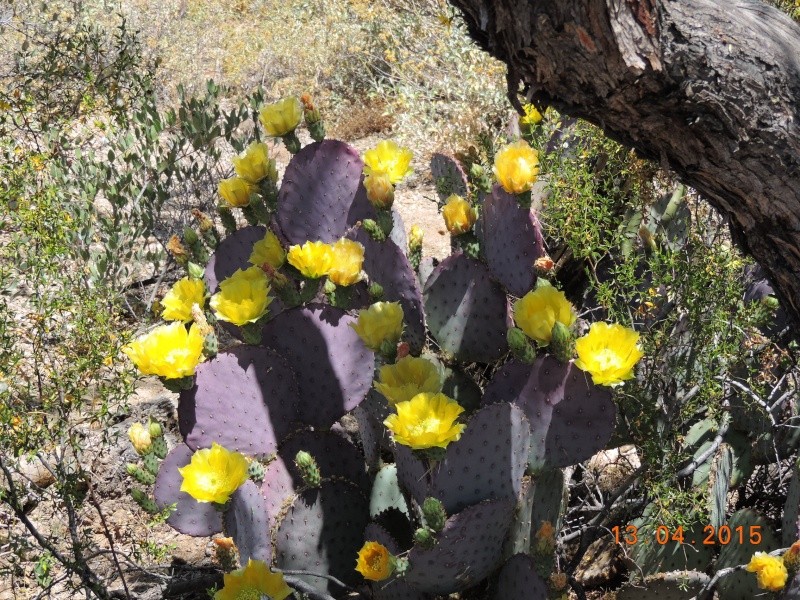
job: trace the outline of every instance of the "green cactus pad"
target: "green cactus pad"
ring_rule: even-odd
[[[405,580],[414,588],[426,593],[445,595],[471,587],[491,574],[501,559],[501,550],[513,517],[516,501],[511,499],[485,501],[467,508],[449,518],[443,530],[437,537],[437,544],[431,549],[412,548],[409,557],[410,566]]]
[[[626,584],[616,592],[616,600],[647,600],[651,599],[664,600],[688,600],[695,597],[700,590],[710,581],[709,576],[702,572],[689,570],[690,571],[675,571],[655,574],[647,577],[643,582]]]
[[[180,393],[178,412],[179,428],[189,448],[210,447],[213,441],[230,450],[241,452],[249,456],[266,456],[276,451],[279,441],[295,429],[300,418],[300,396],[294,374],[286,360],[273,350],[261,347],[241,345],[219,354],[213,359],[197,366],[194,387]]]
[[[481,247],[489,267],[493,274],[511,294],[521,297],[533,288],[537,278],[534,262],[545,254],[544,243],[539,222],[534,212],[529,209],[521,207],[515,196],[507,193],[499,185],[495,185],[491,195],[487,196],[482,207],[479,223],[479,230],[481,234]]]
[[[375,241],[363,229],[359,229],[349,236],[365,247],[363,269],[370,281],[379,283],[383,289],[382,301],[399,302],[403,310],[405,326],[402,339],[410,344],[412,354],[418,355],[425,343],[425,331],[422,296],[420,288],[413,270],[401,248],[391,240],[380,242]],[[372,301],[368,294],[362,294],[363,298],[362,306],[371,305]]]
[[[782,540],[783,546],[789,546],[800,539],[800,464],[795,463],[792,469],[792,474],[787,493],[782,520]]]
[[[559,469],[547,469],[536,474],[533,483],[533,509],[531,513],[531,522],[532,536],[537,533],[545,521],[549,521],[556,531],[560,530],[569,495],[569,491],[565,484],[563,471]]]
[[[730,481],[733,465],[733,452],[727,444],[722,444],[718,450],[712,463],[709,480],[709,524],[717,528],[723,525],[726,519],[726,513]]]
[[[660,572],[683,571],[705,571],[712,562],[714,555],[714,546],[702,544],[707,535],[703,530],[703,524],[697,524],[683,530],[684,543],[670,539],[664,544],[657,543],[656,535],[659,524],[654,517],[657,510],[654,504],[650,504],[644,508],[643,516],[630,522],[637,528],[637,542],[627,546],[628,556],[636,564],[630,569],[646,577]],[[674,535],[676,531],[669,531],[669,538]],[[625,528],[621,526],[620,531],[624,532]]]
[[[301,244],[309,240],[329,243],[338,240],[360,216],[357,212],[364,212],[370,207],[365,194],[362,202],[367,204],[359,208],[356,197],[359,190],[363,167],[363,163],[357,151],[346,143],[334,140],[326,140],[308,145],[294,155],[286,169],[279,194],[276,220],[286,239],[292,244]]]
[[[727,525],[730,529],[731,535],[730,543],[722,545],[719,556],[715,564],[716,570],[748,563],[756,551],[769,552],[780,547],[779,541],[766,518],[752,509],[742,509],[733,514],[728,520]],[[744,571],[740,571],[728,576],[721,578],[716,587],[721,597],[727,600],[752,600],[764,592],[758,588],[755,574]],[[752,544],[750,537],[754,527],[761,535],[760,544]],[[741,539],[739,529],[741,526]]]
[[[275,519],[289,498],[297,494],[305,485],[300,471],[294,462],[298,451],[303,450],[311,454],[318,466],[323,480],[334,477],[346,480],[365,492],[369,489],[369,479],[365,471],[363,458],[357,448],[340,434],[329,431],[313,431],[305,429],[295,433],[282,442],[276,458],[266,467],[261,488],[271,523]]]
[[[467,176],[463,168],[455,158],[441,153],[435,153],[431,156],[430,167],[431,173],[439,200],[440,207],[446,203],[448,197],[453,194],[458,195],[466,199],[469,192]]]
[[[330,575],[352,585],[358,584],[361,577],[354,567],[357,554],[363,543],[363,533],[368,523],[368,501],[360,489],[350,482],[326,480],[321,488],[309,490],[299,493],[285,512],[272,537],[277,567],[284,570],[301,570]],[[304,581],[320,591],[340,594],[341,590],[327,580],[318,577],[302,576]]]
[[[407,515],[409,514],[408,507],[400,489],[397,477],[397,469],[395,464],[387,464],[376,475],[373,483],[370,501],[370,516],[373,517],[390,508],[395,508]]]
[[[247,564],[249,559],[260,560],[270,565],[272,558],[272,549],[270,541],[268,512],[265,501],[258,486],[249,480],[233,494],[223,520],[226,534],[233,538],[240,555],[240,564]]]
[[[339,308],[318,304],[309,305],[288,310],[269,322],[263,329],[263,344],[285,359],[292,368],[297,378],[301,402],[298,416],[305,423],[318,428],[327,429],[346,413],[358,406],[371,388],[374,369],[374,355],[364,344],[350,325],[357,320]]]
[[[531,556],[520,552],[509,558],[503,566],[498,577],[493,598],[495,600],[525,599],[534,600],[545,600],[549,597],[547,583],[537,574],[534,562]]]
[[[179,491],[184,477],[177,471],[191,462],[193,450],[184,444],[177,446],[170,452],[162,463],[155,482],[154,499],[160,511],[173,504],[177,507],[168,518],[166,522],[176,530],[187,535],[202,537],[209,536],[222,531],[222,515],[211,503],[200,503],[195,500],[187,493]]]
[[[493,277],[485,265],[457,251],[438,265],[427,279],[423,293],[428,325],[433,336],[443,349],[462,361],[487,363],[499,358],[508,351],[506,332],[511,323],[510,309],[505,292]]]
[[[472,416],[459,440],[449,445],[446,451],[445,458],[434,467],[431,476],[430,495],[441,500],[448,515],[456,513],[468,506],[487,499],[514,499],[518,497],[530,450],[530,426],[522,410],[510,403],[498,403],[480,409]]]
[[[395,575],[384,581],[370,583],[375,600],[425,600],[430,597],[415,590],[406,583],[403,578]],[[403,550],[397,542],[384,528],[371,522],[366,528],[364,534],[364,540],[377,542],[385,546],[392,555],[397,556]]]
[[[428,495],[429,479],[429,475],[426,463],[417,456],[409,447],[399,444],[394,444],[393,449],[397,471],[397,475],[400,486],[406,493],[420,505]]]
[[[531,365],[511,360],[498,370],[486,388],[483,401],[484,405],[508,400],[523,409],[530,423],[532,432],[529,466],[533,471],[545,467],[563,467],[588,459],[607,444],[613,432],[616,414],[616,407],[607,388],[593,385],[586,374],[571,363],[564,364],[550,356],[541,356]]]

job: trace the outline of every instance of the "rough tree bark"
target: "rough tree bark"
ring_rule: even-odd
[[[488,52],[507,63],[512,89],[523,82],[532,88],[534,101],[599,125],[610,136],[669,167],[729,217],[734,238],[766,269],[795,325],[800,323],[800,27],[780,11],[756,0],[450,0],[464,15],[472,37]]]

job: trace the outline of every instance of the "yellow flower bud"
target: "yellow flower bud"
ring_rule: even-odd
[[[392,432],[395,442],[405,445],[417,450],[435,447],[446,448],[451,442],[459,440],[466,425],[456,423],[456,419],[465,410],[458,403],[441,393],[420,393],[408,401],[395,404],[396,414],[390,415],[383,423]]]
[[[218,191],[220,195],[229,207],[239,208],[248,206],[250,202],[250,195],[255,192],[256,187],[246,180],[240,177],[233,177],[220,181],[218,187]]]
[[[254,244],[251,254],[249,258],[249,263],[260,266],[266,263],[275,269],[281,268],[286,258],[286,254],[278,238],[273,232],[268,230],[264,239],[260,240]]]
[[[365,152],[364,157],[364,173],[368,176],[374,173],[382,173],[387,175],[391,184],[397,184],[412,172],[410,164],[414,154],[407,148],[398,146],[394,141],[385,140],[378,143],[376,147]]]
[[[196,367],[200,361],[203,349],[204,340],[196,325],[192,325],[188,332],[181,322],[174,323],[157,327],[148,334],[141,336],[121,349],[144,375],[154,375],[168,379],[179,379],[193,375]]]
[[[380,350],[382,344],[386,341],[392,344],[396,343],[401,337],[403,328],[403,309],[398,302],[376,302],[366,309],[359,311],[357,322],[349,325],[355,330],[366,346],[374,351]]]
[[[294,131],[301,121],[303,114],[303,107],[300,101],[294,97],[287,97],[275,103],[263,107],[260,112],[259,119],[267,135],[271,137],[281,137]]]
[[[151,434],[150,436],[149,428],[144,426],[142,423],[137,422],[132,424],[128,431],[128,436],[134,448],[139,455],[144,455],[150,450],[152,443]]]
[[[572,306],[563,293],[550,285],[543,285],[525,295],[514,303],[513,311],[516,324],[521,329],[531,338],[542,345],[548,345],[551,340],[553,327],[557,321],[570,328],[576,320],[576,316]]]
[[[272,299],[268,294],[271,290],[267,276],[259,267],[254,266],[245,270],[239,269],[232,275],[220,283],[220,291],[212,296],[210,303],[216,317],[220,320],[230,322],[238,326],[254,322],[261,318],[267,311]]]
[[[259,142],[254,142],[249,145],[245,151],[238,156],[232,158],[232,162],[236,173],[239,177],[253,184],[257,183],[266,177],[277,182],[278,175],[275,160],[270,158],[267,144]]]
[[[365,177],[364,182],[368,199],[373,206],[380,209],[390,209],[394,201],[394,187],[388,174],[381,172],[375,172]]]
[[[192,310],[192,306],[196,304],[202,307],[205,303],[205,285],[202,280],[185,277],[175,283],[168,293],[165,295],[161,302],[163,309],[162,314],[162,318],[169,321],[178,321],[187,322],[193,320]]]
[[[183,477],[183,481],[179,491],[188,493],[192,498],[202,503],[212,502],[220,504],[226,503],[232,493],[248,480],[248,460],[238,452],[231,452],[213,441],[211,448],[198,450],[192,456],[191,462],[187,466],[177,469]]]
[[[354,284],[361,280],[362,276],[362,268],[364,257],[364,247],[360,243],[344,238],[336,242],[332,248],[333,252],[332,265],[328,272],[328,276],[332,282],[339,286],[349,286]]]
[[[287,261],[301,273],[306,278],[314,279],[326,276],[329,272],[333,264],[334,255],[333,249],[330,245],[320,241],[312,242],[308,241],[302,245],[294,245],[290,247],[287,256]]]
[[[423,244],[423,230],[417,225],[415,224],[411,226],[409,234],[409,248],[412,250],[421,249]]]
[[[476,209],[460,196],[454,194],[449,197],[445,205],[442,209],[442,214],[448,231],[453,235],[459,235],[467,232],[471,230],[477,218],[477,213]]]
[[[592,324],[588,334],[578,339],[575,345],[578,357],[574,362],[577,367],[591,374],[593,382],[598,385],[614,386],[634,377],[634,367],[643,354],[638,346],[639,334],[633,330],[618,324],[609,324],[598,322]]]
[[[366,579],[373,581],[381,581],[390,577],[393,571],[392,558],[387,548],[378,542],[368,541],[363,545],[358,554],[356,570]]]
[[[538,153],[523,139],[506,146],[495,155],[494,173],[498,182],[507,193],[514,194],[521,194],[530,190],[539,173],[539,164]]]

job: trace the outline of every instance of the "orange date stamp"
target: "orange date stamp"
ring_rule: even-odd
[[[761,525],[737,526],[732,528],[727,525],[716,527],[709,525],[703,527],[702,536],[697,539],[687,537],[682,526],[672,529],[664,525],[658,525],[653,532],[648,531],[648,535],[644,535],[636,525],[628,525],[624,527],[616,526],[611,528],[616,543],[630,546],[643,543],[647,544],[652,540],[659,545],[665,545],[670,543],[712,545],[744,544],[759,545],[762,540]]]

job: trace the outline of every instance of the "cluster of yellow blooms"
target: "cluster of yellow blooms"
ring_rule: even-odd
[[[591,325],[588,333],[575,341],[575,350],[578,357],[573,364],[591,375],[594,383],[598,385],[614,386],[634,377],[634,367],[644,354],[638,346],[639,334],[632,330],[621,325],[598,322]],[[549,285],[541,285],[515,302],[513,309],[515,323],[527,335],[541,345],[546,346],[551,342],[554,327],[558,322],[568,328],[572,327],[577,318],[573,307],[562,292]]]
[[[350,286],[360,281],[363,277],[362,268],[364,257],[364,247],[359,243],[349,239],[343,238],[332,244],[328,244],[321,241],[306,242],[302,245],[294,245],[289,248],[286,260],[306,278],[313,279],[327,276],[334,284],[341,286]]]
[[[276,182],[278,175],[275,160],[269,157],[267,144],[260,142],[252,142],[243,153],[232,159],[236,176],[221,181],[218,185],[218,192],[228,206],[239,208],[249,205],[251,195],[256,192],[258,184],[266,178]]]
[[[217,319],[241,326],[258,321],[266,314],[269,306],[273,299],[269,294],[271,290],[269,279],[262,269],[256,265],[245,269],[239,269],[226,279],[219,283],[220,291],[211,297],[210,305]]]

